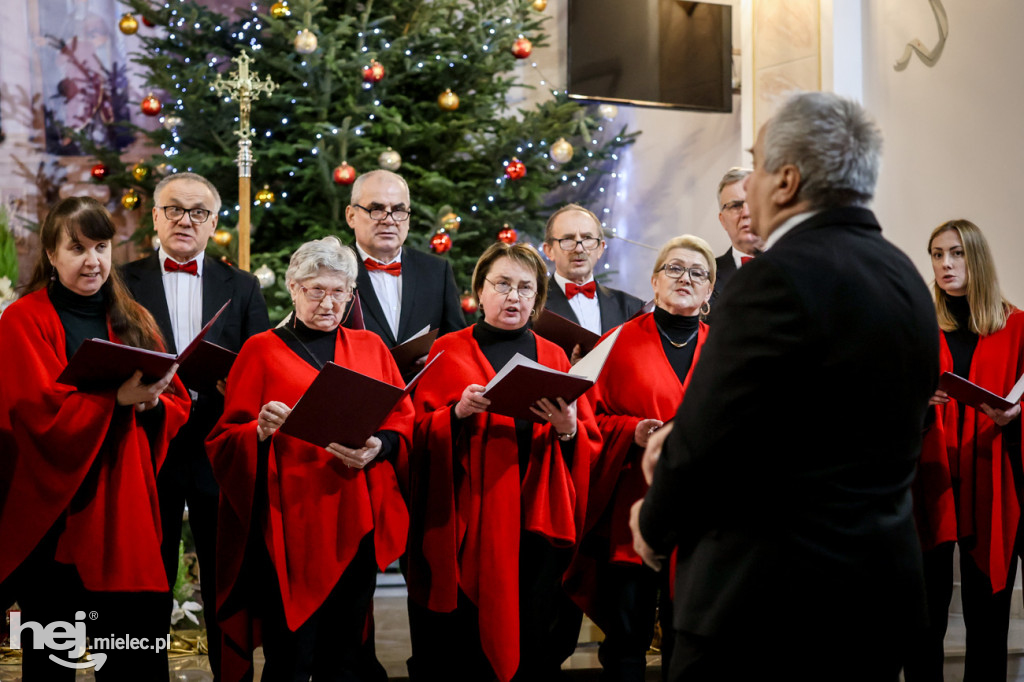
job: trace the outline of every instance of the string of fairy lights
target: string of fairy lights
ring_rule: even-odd
[[[553,143],[545,139],[521,142],[515,146],[515,153],[521,155],[539,148],[539,154],[560,185],[575,189],[581,188],[590,176],[591,166],[586,162],[581,169],[557,175],[558,169],[576,153],[571,143],[561,137]],[[174,91],[170,96],[170,105],[157,119],[170,132],[171,142],[160,145],[170,173],[179,170],[173,165],[182,143],[180,131],[185,104],[184,97],[195,84],[192,77],[178,76],[173,63],[165,65]],[[518,69],[522,78],[517,79],[516,87],[550,92],[555,97],[568,94],[545,75],[535,60],[524,62],[531,56],[532,46],[526,35],[519,33],[512,50],[521,65],[528,64],[529,69]],[[506,185],[524,175],[527,169],[517,157],[502,161],[500,172],[494,177],[494,190],[467,203],[470,213],[479,212],[482,202],[495,203]],[[268,18],[259,16],[260,6],[250,2],[249,9],[254,14],[229,35],[240,45],[247,45],[256,54],[264,48],[259,38]],[[365,54],[372,52],[366,41],[372,40],[376,46],[372,53],[377,54],[393,49],[393,44],[381,27],[364,27],[356,35],[358,52]],[[342,129],[333,126],[330,133],[335,137],[349,133],[357,137],[365,136],[367,128],[377,122],[383,102],[375,96],[364,120]],[[319,46],[316,34],[309,30],[312,25],[308,12],[295,32],[294,47],[297,54],[313,54]],[[171,18],[167,28],[167,38],[172,42],[185,40],[178,31],[185,28],[188,20],[178,8],[186,0],[169,0],[162,5]],[[578,131],[588,160],[596,156],[592,148],[601,144],[599,137],[605,133],[605,123],[601,121],[593,132],[581,124]],[[619,169],[601,176],[605,182],[596,187],[597,195],[611,195],[623,200],[625,193],[614,186],[626,176]],[[385,76],[383,67],[374,59],[364,70],[362,89],[368,92]],[[467,50],[455,54],[434,54],[434,62],[447,62],[448,69],[456,69],[460,63],[470,63],[473,57]],[[397,170],[401,163],[400,151],[389,149],[378,158],[381,167]],[[284,19],[292,14],[287,2],[280,0],[269,6],[269,20]],[[313,157],[321,155],[325,147],[336,142],[317,132],[308,154]],[[354,168],[348,174],[343,154],[342,165],[334,169],[334,182],[349,185],[356,175]],[[254,204],[271,211],[276,197],[268,188],[256,193]],[[480,50],[486,53],[497,49],[486,37],[497,35],[497,29],[493,25],[479,28],[485,32]],[[449,90],[438,96],[438,106],[458,108],[458,95]],[[598,117],[604,121],[614,120],[618,109],[609,103],[598,106]],[[123,33],[134,33],[139,25],[130,13],[122,17],[120,26]],[[223,66],[222,58],[210,55],[206,66],[213,71]],[[533,10],[543,13],[548,0],[533,0]],[[252,134],[271,139],[275,133],[270,129],[258,131],[253,127]],[[606,202],[599,210],[603,226],[611,210]],[[229,221],[232,217],[232,208],[224,207],[220,215]],[[410,66],[414,70],[425,70],[425,58]],[[156,104],[143,112],[152,115],[153,107],[160,114],[160,102],[156,99]],[[304,59],[298,63],[303,70],[311,67],[310,62]],[[308,161],[303,153],[295,161],[300,166]],[[619,155],[613,149],[610,156],[612,162],[619,162]],[[219,24],[208,27],[217,33],[225,29]],[[311,79],[308,75],[302,82],[303,87],[309,88]],[[195,31],[204,29],[198,21],[191,26]],[[280,125],[289,125],[290,117],[283,116]],[[498,20],[506,25],[512,24],[512,17]],[[288,190],[282,190],[279,197],[288,199]],[[413,50],[405,49],[404,56],[413,57]],[[613,139],[618,143],[623,140],[617,134]],[[177,42],[177,47],[185,48],[184,42]],[[236,203],[233,208],[236,213],[241,209]],[[161,53],[161,47],[155,47],[154,52]],[[187,65],[191,60],[186,56],[183,60]]]

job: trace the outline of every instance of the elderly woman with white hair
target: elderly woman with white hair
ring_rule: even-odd
[[[384,343],[373,333],[340,327],[355,288],[357,266],[354,253],[333,236],[303,244],[293,255],[285,279],[294,304],[294,313],[284,326],[252,337],[243,347],[228,378],[224,415],[207,440],[209,457],[221,488],[218,589],[218,613],[225,630],[224,679],[232,679],[250,664],[253,641],[252,618],[259,618],[266,663],[264,679],[284,680],[313,679],[382,680],[387,678],[373,651],[372,633],[366,634],[367,616],[374,592],[376,565],[382,568],[398,558],[404,548],[409,518],[397,486],[395,465],[406,458],[413,425],[412,405],[407,397],[363,447],[353,449],[334,443],[323,449],[280,432],[293,407],[328,361],[387,383],[403,387],[401,375]],[[346,419],[325,406],[324,419]]]

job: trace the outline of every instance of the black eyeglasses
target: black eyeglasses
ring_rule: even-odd
[[[591,251],[595,249],[599,246],[601,241],[599,238],[589,237],[579,240],[571,238],[553,239],[552,241],[556,242],[563,251],[570,252],[576,250],[577,245],[581,245],[585,251]]]
[[[486,278],[484,280],[491,284],[496,292],[501,295],[508,295],[515,288],[519,297],[525,299],[533,299],[537,294],[537,290],[530,286],[525,286],[513,287],[511,283],[506,281],[501,281],[496,283]]]
[[[744,200],[734,200],[723,205],[720,209],[724,212],[734,212],[742,210],[743,206],[745,206],[747,202]]]
[[[193,224],[202,224],[209,218],[212,212],[206,209],[200,208],[185,209],[179,206],[171,205],[159,206],[155,207],[162,210],[166,219],[174,221],[180,219],[187,213],[190,219]]]
[[[411,216],[410,211],[403,209],[394,209],[390,211],[382,208],[368,208],[354,203],[354,206],[367,212],[370,219],[376,221],[384,221],[389,216],[396,222],[402,222],[406,220]]]
[[[684,273],[688,273],[691,281],[694,283],[703,283],[709,280],[709,272],[703,268],[696,266],[689,268],[673,263],[664,265],[657,271],[664,271],[667,276],[673,279],[680,279]]]

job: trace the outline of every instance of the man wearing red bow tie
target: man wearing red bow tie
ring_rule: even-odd
[[[153,223],[161,244],[154,254],[122,266],[123,280],[137,301],[153,314],[170,352],[181,352],[229,298],[231,302],[204,339],[237,353],[247,338],[270,327],[265,300],[254,276],[203,253],[216,228],[221,201],[218,191],[204,176],[184,172],[165,177],[154,189]],[[189,420],[172,441],[157,480],[162,526],[162,556],[169,583],[173,586],[177,572],[183,513],[186,503],[202,574],[201,585],[207,625],[211,668],[219,680],[220,637],[215,616],[215,550],[219,490],[205,452],[204,439],[223,412],[223,394],[217,390],[192,391],[193,407]]]
[[[760,253],[762,240],[751,228],[750,213],[747,206],[743,180],[751,173],[749,169],[734,167],[728,170],[720,182],[717,195],[720,223],[730,238],[731,246],[724,254],[716,258],[716,278],[714,290],[709,303],[713,314],[716,301],[726,285],[739,268]],[[710,314],[704,320],[710,324]]]
[[[407,340],[428,325],[432,329],[439,329],[439,335],[464,328],[465,322],[461,311],[458,291],[450,263],[445,259],[411,249],[403,249],[410,223],[410,191],[402,176],[386,170],[373,170],[358,177],[352,186],[350,205],[346,209],[346,221],[353,231],[360,263],[357,284],[365,328],[376,333],[391,347]]]
[[[597,284],[593,275],[594,269],[605,248],[601,224],[597,216],[585,208],[576,204],[567,204],[552,214],[548,221],[543,249],[545,256],[555,264],[555,271],[551,278],[546,308],[575,322],[599,335],[623,323],[635,314],[643,305],[642,300],[627,293]]]

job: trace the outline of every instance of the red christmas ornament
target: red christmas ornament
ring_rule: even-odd
[[[479,303],[475,296],[469,293],[464,293],[460,299],[460,305],[463,312],[467,314],[473,314],[479,309]]]
[[[498,233],[497,237],[498,241],[508,244],[513,244],[517,242],[518,238],[517,230],[507,224],[506,223]]]
[[[142,113],[148,116],[157,116],[160,112],[162,108],[161,102],[150,92],[141,102],[141,109]]]
[[[376,83],[381,81],[385,75],[385,70],[382,64],[381,64],[374,59],[369,66],[364,67],[363,74],[363,78],[364,82]]]
[[[531,41],[525,38],[518,38],[514,43],[511,50],[514,56],[519,59],[524,59],[529,57],[532,52],[532,45]]]
[[[355,168],[344,162],[333,170],[333,180],[336,184],[343,185],[350,185],[355,181],[357,173]]]
[[[517,158],[514,158],[507,163],[504,173],[505,177],[510,180],[518,180],[524,177],[527,173],[527,169],[524,163]]]
[[[96,163],[91,169],[91,175],[94,179],[99,180],[103,180],[107,175],[109,171],[108,167],[102,163]]]
[[[452,239],[445,231],[439,231],[430,239],[430,248],[436,253],[441,254],[446,252],[452,248]]]
[[[149,27],[153,27],[154,26],[153,22],[146,17],[142,15],[142,22],[145,26]]]

